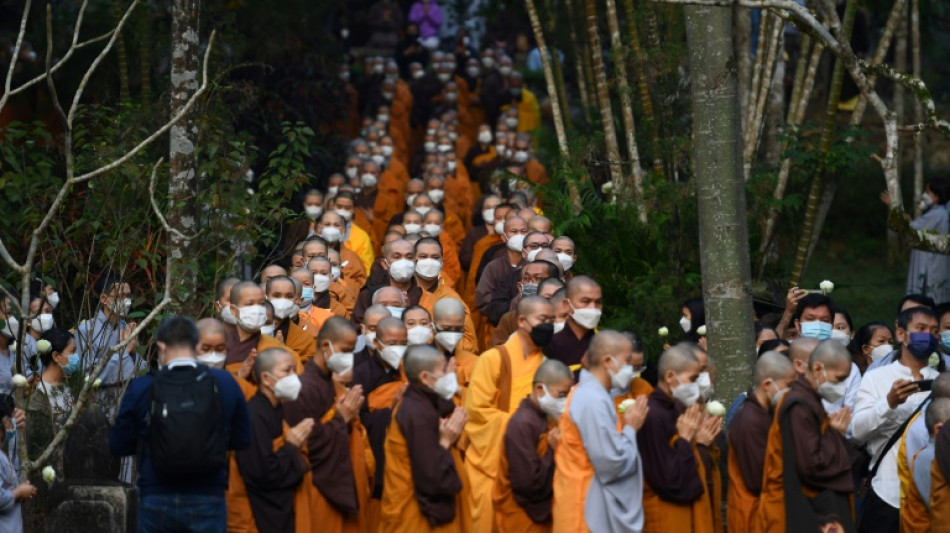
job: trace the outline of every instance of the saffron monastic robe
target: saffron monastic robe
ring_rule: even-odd
[[[577,389],[575,386],[569,394],[565,414],[559,419],[560,437],[555,453],[555,473],[553,483],[553,507],[552,512],[554,533],[588,533],[588,529],[584,517],[584,503],[594,471],[576,424],[568,414]]]
[[[950,533],[950,485],[948,481],[950,477],[950,424],[944,424],[935,438],[934,451],[934,460],[931,466],[931,489],[929,502],[932,533]]]
[[[750,391],[733,419],[728,433],[729,449],[728,466],[729,486],[728,490],[727,521],[728,530],[755,533],[760,531],[757,516],[758,501],[762,486],[762,479],[768,435],[772,420],[769,411],[758,402],[754,394]]]
[[[539,350],[528,354],[524,353],[520,337],[515,335],[505,344],[484,352],[476,362],[465,400],[468,421],[465,428],[469,441],[466,451],[466,470],[471,484],[473,529],[476,533],[491,532],[494,518],[491,499],[500,458],[500,451],[505,427],[510,416],[517,408],[519,400],[530,394],[534,374],[545,358]]]

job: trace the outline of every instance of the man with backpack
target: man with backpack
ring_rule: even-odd
[[[172,316],[159,325],[157,340],[161,369],[132,380],[122,400],[115,424],[109,435],[110,452],[118,456],[138,455],[139,532],[224,532],[226,528],[226,508],[224,495],[228,482],[228,450],[242,450],[250,444],[250,422],[243,394],[229,373],[197,364],[196,357],[198,331],[193,321],[186,317]]]

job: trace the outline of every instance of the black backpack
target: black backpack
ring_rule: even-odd
[[[217,472],[228,467],[226,431],[223,424],[221,403],[218,387],[211,372],[207,367],[199,365],[159,370],[153,373],[154,378],[151,385],[151,404],[148,423],[150,430],[148,448],[153,468],[160,479],[171,482],[187,480]]]

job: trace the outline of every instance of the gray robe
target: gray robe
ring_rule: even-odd
[[[915,249],[911,249],[906,290],[907,294],[918,293],[925,294],[931,297],[938,303],[950,301],[950,255],[937,254]],[[947,207],[940,205],[934,205],[919,217],[910,223],[912,228],[944,235],[950,232]]]

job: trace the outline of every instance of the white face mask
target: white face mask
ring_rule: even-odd
[[[408,234],[419,233],[422,229],[422,225],[414,223],[407,223],[403,225],[403,226],[407,233]]]
[[[478,135],[478,142],[484,144],[489,144],[492,140],[492,135],[490,131],[481,131]]]
[[[415,265],[413,261],[406,259],[400,259],[393,262],[389,267],[389,273],[391,278],[398,283],[403,283],[409,280],[415,272]]]
[[[0,331],[3,335],[9,338],[14,339],[18,336],[19,328],[19,323],[18,319],[12,316],[8,316],[4,319],[5,323],[4,328]]]
[[[508,127],[513,129],[517,127],[518,123],[518,119],[516,118],[509,117],[505,119],[505,122]]]
[[[695,382],[689,382],[685,383],[679,382],[679,377],[676,376],[679,385],[671,390],[673,398],[681,402],[683,405],[688,407],[696,403],[701,394],[699,384]]]
[[[335,212],[337,214],[347,221],[351,220],[353,216],[353,211],[341,209],[336,209]]]
[[[506,77],[510,75],[512,70],[510,66],[501,66],[497,69],[501,75]]]
[[[428,141],[424,142],[424,151],[430,153],[435,152],[436,148],[436,143],[433,141]]]
[[[260,328],[261,335],[273,337],[275,336],[276,329],[274,325],[265,325]]]
[[[846,347],[850,344],[851,339],[849,333],[839,330],[834,329],[831,333],[831,339],[835,340],[841,344]]]
[[[381,148],[384,157],[391,157],[393,153],[394,149],[394,147],[390,145],[382,145]]]
[[[442,261],[429,258],[420,259],[416,262],[415,271],[420,277],[427,279],[434,279],[438,277],[441,271],[443,265]]]
[[[507,148],[506,144],[496,144],[495,148],[499,156],[504,157],[506,152]]]
[[[435,334],[435,341],[445,350],[450,353],[453,353],[464,335],[462,332],[452,331],[441,331]]]
[[[362,187],[367,188],[371,188],[377,185],[377,180],[376,176],[370,173],[364,173],[361,178],[361,183]]]
[[[423,326],[414,326],[407,331],[407,337],[409,345],[419,345],[428,344],[432,339],[432,329],[428,326]]]
[[[704,371],[700,373],[698,377],[696,382],[699,387],[701,396],[706,396],[708,392],[712,390],[711,377],[709,373]]]
[[[315,293],[322,293],[326,292],[329,288],[332,281],[330,277],[325,275],[315,274],[314,277],[314,282],[313,289]]]
[[[299,307],[292,300],[285,298],[278,298],[276,299],[271,299],[270,302],[274,309],[275,316],[282,320],[294,315],[299,311]]]
[[[572,313],[573,320],[579,325],[589,330],[592,330],[596,328],[602,315],[602,310],[594,308],[584,308],[580,309],[574,308],[573,304],[568,300],[573,312]]]
[[[383,167],[386,160],[386,156],[382,154],[373,154],[371,157],[371,161],[376,164]],[[375,185],[374,181],[372,185],[367,185],[365,179],[366,174],[364,174],[362,185],[364,187],[371,187]],[[375,176],[372,177],[375,179]]]
[[[679,321],[679,324],[684,332],[685,333],[689,332],[689,331],[691,327],[691,323],[690,319],[686,318],[684,315]]]
[[[60,297],[57,292],[53,292],[47,296],[47,300],[54,309],[57,307],[60,301]]]
[[[543,383],[542,386],[545,396],[538,398],[539,407],[551,418],[555,420],[559,419],[564,413],[567,403],[567,398],[555,398],[549,391]]]
[[[503,235],[504,233],[504,221],[499,221],[495,223],[493,227],[495,234],[499,235]]]
[[[480,75],[480,70],[476,67],[468,67],[466,70],[467,75],[471,78],[476,78]]]
[[[328,195],[333,196],[334,196],[338,193],[339,187],[337,186],[330,186],[328,189]]]
[[[437,379],[437,380],[432,389],[436,394],[446,400],[450,399],[454,396],[458,389],[458,383],[456,374],[453,372],[449,372]]]
[[[43,333],[53,328],[54,326],[54,318],[52,314],[44,313],[31,320],[31,328],[38,333]]]
[[[412,205],[414,201],[418,195],[414,193],[409,195],[406,200],[406,204],[409,209],[412,209]]]
[[[305,205],[304,209],[306,216],[311,219],[316,219],[322,214],[323,210],[322,206],[316,205]]]
[[[384,346],[382,350],[380,350],[380,357],[391,369],[398,369],[401,362],[407,349],[407,346],[397,345],[392,345],[388,346]]]
[[[418,79],[424,76],[425,74],[424,70],[417,70],[413,72],[412,71],[412,75],[413,79]]]
[[[439,224],[425,224],[422,229],[427,233],[428,233],[433,237],[437,237],[441,234],[442,228]]]
[[[894,351],[893,346],[887,343],[874,347],[870,353],[870,357],[872,361],[876,361],[886,356]]]
[[[450,144],[440,144],[436,147],[440,153],[446,153],[450,152],[452,148]]]
[[[441,203],[444,198],[444,190],[440,189],[429,190],[427,193],[430,199],[436,204]]]
[[[334,243],[339,242],[342,236],[342,233],[340,229],[332,226],[327,226],[322,229],[320,235],[323,239],[329,243]]]
[[[302,385],[302,384],[299,378],[296,374],[290,374],[277,380],[273,388],[273,393],[277,399],[285,401],[294,401],[298,398]]]
[[[354,363],[354,356],[353,352],[336,352],[331,342],[330,347],[331,352],[326,361],[327,366],[330,371],[338,375],[344,375],[352,370]]]
[[[432,208],[427,206],[418,206],[420,207],[415,207],[414,210],[424,217]]]
[[[611,383],[614,388],[625,390],[627,389],[634,376],[634,367],[630,364],[626,364],[617,371],[615,372],[608,369],[611,379]]]
[[[482,217],[486,224],[491,224],[494,219],[494,208],[490,208],[488,209],[484,209],[481,213]]]
[[[376,338],[376,331],[368,332],[363,334],[363,337],[367,346],[371,348],[371,350],[375,350],[374,342]]]
[[[565,272],[569,271],[572,267],[574,263],[574,260],[572,256],[565,253],[558,253],[557,256],[558,260],[562,267]]]
[[[833,404],[837,402],[843,398],[847,390],[848,381],[844,380],[836,383],[832,383],[828,381],[826,370],[823,367],[822,374],[825,382],[820,385],[816,391],[819,396],[826,401]]]
[[[561,332],[564,328],[566,324],[566,322],[557,322],[557,321],[553,323],[554,327],[554,333],[556,334]]]
[[[541,251],[541,247],[536,249],[532,250],[528,253],[527,258],[528,262],[532,262],[536,260],[537,256]]]
[[[111,306],[112,313],[121,317],[125,317],[129,312],[131,308],[132,304],[132,300],[129,298],[125,298],[123,299],[114,301]]]
[[[227,305],[222,307],[220,314],[221,319],[226,323],[233,325],[237,325],[237,320],[234,316],[230,309],[230,305]]]
[[[253,304],[239,308],[239,314],[237,317],[237,324],[247,331],[252,332],[262,331],[262,326],[267,322],[267,315],[265,306]]]
[[[521,252],[523,249],[523,243],[525,238],[525,234],[516,234],[508,238],[506,245],[509,250],[517,252]]]
[[[346,168],[345,173],[348,178],[353,179],[357,178],[358,176],[359,168],[357,167],[348,167],[350,168]],[[331,194],[336,194],[336,191],[332,191]]]
[[[333,266],[332,268],[331,266],[331,272],[333,279],[340,279],[341,277],[341,268],[337,266]]]
[[[494,65],[494,59],[491,57],[483,57],[481,61],[482,61],[482,65],[486,68],[490,69],[495,66]]]
[[[527,151],[519,150],[514,153],[514,162],[521,164],[526,163],[529,159],[529,155]]]
[[[226,354],[218,352],[208,352],[208,353],[197,355],[196,360],[200,363],[212,368],[216,368],[220,369],[223,368],[226,358]]]

